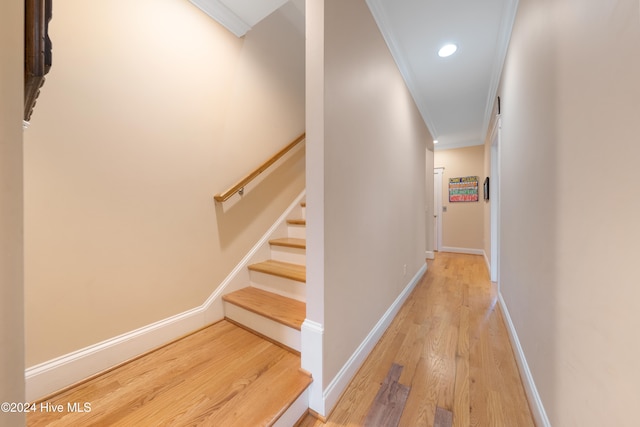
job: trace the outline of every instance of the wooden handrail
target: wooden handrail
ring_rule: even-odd
[[[239,181],[237,183],[227,190],[214,196],[214,200],[218,202],[223,202],[227,200],[236,193],[242,191],[244,187],[269,167],[282,157],[299,143],[306,138],[306,133],[303,133],[273,156],[252,172]]]

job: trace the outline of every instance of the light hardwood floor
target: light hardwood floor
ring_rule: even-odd
[[[334,410],[327,419],[327,426],[361,426],[375,407],[374,400],[393,365],[403,366],[398,383],[410,388],[399,422],[400,427],[433,426],[437,409],[453,412],[453,426],[506,427],[534,426],[500,309],[497,304],[496,290],[489,280],[483,256],[437,253],[436,260],[428,262],[427,272],[345,392]],[[300,423],[298,427],[318,427],[325,424],[309,415]]]
[[[226,321],[222,321],[53,397],[42,403],[47,408],[61,408],[59,412],[41,410],[28,414],[27,426],[127,426],[235,426],[240,427],[270,425],[288,405],[299,396],[311,381],[310,377],[300,371],[300,357],[280,347]],[[76,404],[84,410],[84,403],[89,403],[89,412],[71,412],[68,405]]]
[[[495,290],[489,282],[483,258],[479,256],[439,253],[435,261],[429,261],[429,269],[354,379],[327,420],[329,426],[362,426],[368,420],[397,418],[379,416],[390,415],[371,407],[383,384],[394,381],[388,390],[399,390],[403,399],[389,399],[402,404],[399,426],[433,426],[437,414],[453,412],[453,426],[504,427],[534,426],[502,317],[496,302]],[[242,329],[223,321],[47,400],[50,405],[64,405],[64,413],[38,412],[28,415],[28,426],[134,426],[187,425],[252,427],[267,424],[281,409],[273,397],[287,398],[304,389],[311,379],[298,371],[299,357]],[[67,404],[91,403],[91,412],[69,414]],[[303,427],[318,427],[325,424],[308,415],[299,425]]]

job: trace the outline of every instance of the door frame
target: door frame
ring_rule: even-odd
[[[443,205],[442,196],[442,187],[444,167],[436,167],[434,170],[434,225],[435,229],[434,244],[434,251],[439,251],[442,246],[442,209]]]
[[[491,160],[490,197],[490,252],[490,280],[497,283],[499,288],[500,254],[500,172],[501,169],[500,164],[501,160],[500,151],[501,128],[502,124],[501,116],[497,115],[491,136]]]

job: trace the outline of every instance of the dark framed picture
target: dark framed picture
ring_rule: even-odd
[[[484,181],[483,187],[484,199],[485,200],[489,200],[490,198],[490,191],[489,193],[490,185],[490,178],[487,176]]]
[[[48,34],[48,26],[52,16],[52,0],[25,0],[25,11],[24,68],[24,120],[29,121],[37,100],[40,90],[45,80],[45,76],[49,71],[51,67],[52,59],[51,51],[52,47]]]

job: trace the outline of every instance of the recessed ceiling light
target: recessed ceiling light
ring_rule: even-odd
[[[434,140],[433,143],[436,144],[438,143],[438,140]]]
[[[441,57],[447,57],[451,55],[456,52],[457,48],[457,45],[453,44],[447,44],[440,48],[440,49],[437,54]]]

